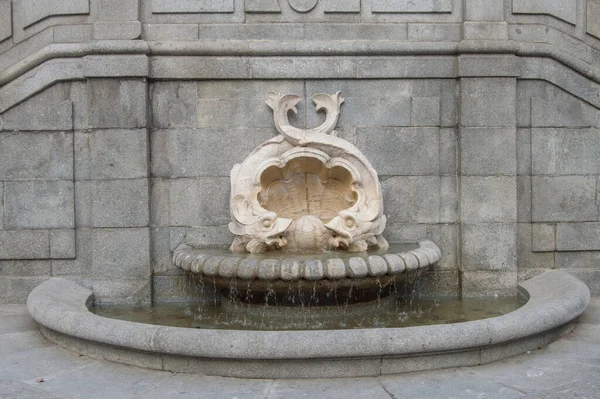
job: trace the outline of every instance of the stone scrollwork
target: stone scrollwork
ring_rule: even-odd
[[[343,99],[340,92],[333,94],[315,94],[312,99],[318,111],[324,111],[326,115],[325,121],[319,126],[311,129],[302,129],[292,126],[288,119],[288,112],[297,112],[296,106],[301,99],[298,95],[268,92],[266,102],[273,111],[275,126],[280,135],[260,145],[240,164],[235,165],[231,173],[231,219],[229,229],[236,236],[231,246],[231,251],[257,253],[276,250],[295,252],[342,249],[354,252],[365,251],[370,248],[386,249],[388,245],[382,234],[387,220],[383,212],[382,194],[376,172],[363,154],[352,144],[338,137],[334,129],[338,120]]]

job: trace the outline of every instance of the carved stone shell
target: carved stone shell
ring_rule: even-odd
[[[290,252],[315,251],[323,250],[327,249],[331,235],[319,218],[313,215],[304,215],[293,222],[288,229],[285,236],[288,243],[283,249]]]

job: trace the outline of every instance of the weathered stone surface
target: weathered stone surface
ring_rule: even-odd
[[[35,179],[72,179],[73,173],[73,141],[72,134],[60,132],[52,133],[9,132],[0,134],[0,180]]]
[[[509,223],[507,224],[464,224],[461,230],[462,246],[462,268],[466,271],[495,271],[499,270],[508,271],[516,271],[517,251],[516,239],[517,233],[517,228],[516,223]]]
[[[367,57],[359,59],[357,63],[357,76],[360,78],[452,78],[456,76],[456,66],[453,58],[445,56],[417,57],[408,56],[404,57]]]
[[[463,24],[464,38],[467,40],[508,40],[508,24],[505,22],[480,22],[468,21]]]
[[[531,194],[532,187],[531,180],[531,176],[517,176],[517,221],[522,223],[527,222],[531,222],[532,218],[531,216],[532,212],[532,192]]]
[[[556,250],[556,226],[551,224],[546,224],[536,223],[532,224],[531,237],[531,247],[532,251],[537,252],[548,252]]]
[[[440,165],[439,173],[442,175],[457,175],[458,153],[457,148],[458,142],[456,129],[447,128],[443,128],[439,130],[440,137],[439,141],[440,151],[439,159]]]
[[[98,15],[101,20],[122,21],[130,21],[138,19],[138,2],[135,0],[99,0],[99,6]]]
[[[500,21],[504,20],[504,6],[502,2],[498,2],[494,0],[468,0],[465,5],[465,12],[466,20],[471,21]]]
[[[225,225],[230,221],[229,210],[229,192],[230,190],[228,178],[211,178],[183,179],[170,180],[169,199],[170,197],[170,218],[172,226],[187,226],[194,227],[206,225]],[[194,207],[189,205],[194,203]]]
[[[159,0],[152,0],[151,5],[153,13],[216,13],[234,12],[234,0],[175,0],[167,2]]]
[[[513,296],[517,294],[517,271],[507,272],[501,272],[495,271],[491,272],[483,271],[468,271],[462,273],[462,297],[469,297],[496,296]]]
[[[123,305],[140,306],[144,305],[148,306],[151,302],[151,285],[149,277],[121,278],[115,278],[114,276],[110,278],[95,278],[93,281],[93,288],[95,304],[100,306],[103,305]]]
[[[598,137],[600,133],[600,129],[577,129],[555,128],[531,129],[532,173],[537,174],[558,174],[562,175],[573,174],[597,174],[600,169],[600,141]]]
[[[49,235],[47,230],[0,230],[0,259],[46,259],[50,257],[50,252]]]
[[[531,97],[531,127],[591,127],[598,126],[599,111],[589,105],[565,92],[560,91],[556,87],[546,89],[547,94],[542,97]]]
[[[132,179],[147,177],[147,131],[143,129],[132,130],[112,129],[103,129],[75,133],[75,172],[76,180],[99,179]]]
[[[148,179],[135,179],[133,180],[98,180],[80,181],[76,183],[76,213],[77,227],[138,227],[147,226],[149,221],[148,196]]]
[[[13,12],[15,13],[15,17],[25,26],[31,25],[41,20],[51,16],[77,14],[88,14],[90,11],[89,1],[85,0],[73,0],[67,1],[53,0],[45,1],[41,3],[34,0],[23,0],[16,3]]]
[[[0,261],[0,276],[18,276],[22,277],[29,276],[51,276],[51,260],[15,260],[13,261]]]
[[[151,92],[152,105],[153,127],[160,128],[187,127],[197,127],[196,103],[198,99],[197,86],[196,82],[157,82],[152,85]]]
[[[600,0],[587,0],[587,32],[595,37],[600,38],[600,19],[597,18],[598,15],[600,15]]]
[[[566,221],[598,221],[598,208],[596,202],[597,189],[595,176],[532,176],[532,220],[541,222]]]
[[[198,24],[144,24],[143,35],[144,33],[144,39],[150,41],[177,40],[194,40],[198,39]]]
[[[566,0],[559,2],[551,2],[540,0],[512,0],[512,12],[518,14],[547,14],[563,20],[572,24],[576,24],[577,8],[577,0]]]
[[[54,41],[57,43],[72,43],[85,42],[91,40],[93,35],[93,26],[89,25],[85,25],[59,25],[53,27],[54,33]]]
[[[589,251],[600,250],[600,223],[596,222],[591,222],[589,223],[560,223],[556,225],[556,251]]]
[[[277,0],[245,0],[245,12],[250,13],[256,12],[259,13],[280,13],[281,9],[279,5]]]
[[[304,27],[299,24],[258,24],[200,24],[198,37],[199,35],[200,40],[300,40],[305,38]]]
[[[470,176],[464,176],[461,180],[461,201],[462,221],[469,223],[513,222],[517,222],[517,211],[516,207],[517,195],[517,185],[515,177],[490,176],[486,177]]]
[[[247,79],[251,77],[249,61],[247,58],[237,57],[216,57],[212,58],[192,56],[182,57],[175,56],[171,57],[151,57],[151,77],[158,79],[241,79]]]
[[[440,126],[440,101],[439,97],[413,97],[411,100],[411,126]]]
[[[126,277],[143,277],[150,276],[151,272],[149,244],[150,240],[148,228],[129,228],[125,229],[93,229],[92,266],[92,272],[94,277],[111,277],[115,278]]]
[[[531,129],[523,128],[517,128],[516,133],[516,151],[517,173],[518,175],[527,176],[532,174],[532,160],[531,133]]]
[[[68,276],[89,277],[92,273],[92,252],[94,235],[93,237],[94,229],[79,228],[76,232],[75,237],[76,259],[53,259],[52,264],[52,276]]]
[[[147,100],[146,85],[143,80],[131,80],[123,79],[119,80],[109,79],[90,79],[88,82],[88,119],[89,127],[96,128],[126,128],[145,127],[146,123],[146,110]]]
[[[461,82],[462,89],[461,94],[461,122],[463,126],[473,126],[490,127],[501,126],[512,127],[516,122],[515,97],[516,95],[515,79],[505,78],[489,78],[485,79],[463,78]]]
[[[140,21],[97,21],[94,23],[93,38],[96,40],[131,40],[140,38],[142,29]]]
[[[52,130],[66,131],[72,129],[72,107],[69,97],[69,84],[64,83],[56,84],[4,113],[0,117],[0,125],[5,130],[43,130],[47,131]]]
[[[356,64],[353,60],[342,57],[296,57],[292,58],[276,57],[255,57],[250,60],[250,66],[253,78],[258,79],[270,78],[281,79],[322,78],[350,78],[356,76]]]
[[[0,42],[8,38],[12,35],[12,12],[11,8],[12,2],[10,1],[2,1],[0,4]]]
[[[460,24],[425,23],[408,23],[408,40],[415,41],[429,42],[442,41],[460,41]]]
[[[149,72],[148,57],[144,55],[89,55],[84,57],[84,70],[83,72],[86,77],[92,77],[96,78],[101,77],[146,77]]]
[[[555,252],[533,252],[532,249],[532,223],[517,223],[517,266],[520,274],[519,278],[524,277],[532,277],[535,272],[529,272],[526,270],[537,269],[537,273],[538,273],[547,269],[553,269],[555,264]]]
[[[54,259],[64,258],[62,259],[71,258],[75,258],[76,254],[76,248],[75,229],[53,229],[49,231],[50,249],[50,257]]]
[[[48,276],[33,276],[29,277],[11,277],[6,279],[6,299],[7,303],[25,303],[30,292],[36,287],[48,279]]]
[[[4,195],[5,199],[4,210],[4,228],[70,228],[74,227],[74,216],[73,183],[69,181],[26,181],[20,182],[13,181],[4,183]]]
[[[460,55],[458,58],[458,72],[459,76],[470,77],[488,77],[492,76],[501,77],[515,77],[520,76],[521,72],[520,61],[518,57],[513,55]],[[507,80],[506,84],[510,84]]]
[[[459,226],[456,224],[436,224],[427,226],[426,236],[428,240],[430,240],[438,245],[442,254],[441,258],[433,267],[434,270],[458,270],[458,264],[459,232]]]
[[[326,24],[310,24],[305,26],[305,33],[303,38],[309,40],[378,40],[382,37],[386,37],[390,40],[406,40],[407,36],[407,28],[405,24],[371,24],[367,23],[355,24],[341,24],[330,23]]]
[[[371,0],[371,11],[375,13],[394,13],[417,12],[430,12],[434,13],[443,12],[452,12],[452,4],[451,0],[438,0],[440,1],[428,0],[415,2],[406,0]]]
[[[356,145],[372,163],[379,175],[431,175],[439,173],[440,164],[439,149],[439,130],[435,128],[406,128],[374,127],[372,128],[358,128],[356,132]]]
[[[458,221],[458,178],[454,176],[442,176],[440,179],[440,222],[445,223],[452,223]]]
[[[395,223],[438,223],[440,218],[440,178],[437,176],[395,176],[387,179],[382,182],[382,187],[384,203],[384,208],[389,220]]]
[[[555,256],[556,260],[556,268],[561,269],[590,269],[597,273],[598,273],[597,266],[600,259],[600,251],[567,251],[563,252],[556,252]]]
[[[464,128],[460,130],[461,140],[461,169],[463,175],[515,175],[517,171],[516,146],[516,133],[514,128]]]

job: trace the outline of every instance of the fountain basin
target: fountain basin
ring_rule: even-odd
[[[586,285],[563,271],[548,271],[522,283],[519,287],[521,294],[529,300],[524,306],[503,316],[461,323],[417,327],[303,331],[256,331],[193,329],[152,325],[105,318],[94,314],[88,309],[93,303],[93,292],[67,279],[51,278],[34,289],[27,301],[29,311],[45,337],[63,347],[89,356],[147,368],[210,375],[252,378],[300,378],[372,376],[450,367],[473,366],[513,356],[548,344],[570,329],[578,316],[582,314],[589,302],[590,294]]]

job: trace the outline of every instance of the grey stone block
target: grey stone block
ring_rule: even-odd
[[[439,97],[413,97],[411,103],[411,126],[440,126],[440,101]]]
[[[568,251],[564,252],[555,252],[556,268],[561,269],[588,269],[597,270],[597,266],[600,261],[600,251]]]
[[[4,183],[4,214],[4,228],[70,228],[74,227],[73,181],[26,181],[20,182],[12,181]]]
[[[160,179],[151,179],[150,198],[151,205],[150,209],[151,213],[150,216],[151,226],[157,227],[158,226],[170,226],[169,207],[170,200],[169,193],[169,186],[170,180]]]
[[[4,230],[4,184],[1,180],[0,183],[0,230]]]
[[[93,30],[93,26],[85,24],[80,25],[58,25],[53,27],[54,35],[54,43],[75,43],[84,42],[88,41],[92,39]]]
[[[526,176],[532,174],[532,158],[531,135],[531,129],[523,128],[517,128],[516,133],[516,144],[517,170],[517,174]]]
[[[105,77],[146,77],[149,72],[148,56],[144,55],[89,55],[84,57],[83,72],[86,77],[92,77],[96,78]]]
[[[598,208],[596,202],[596,197],[597,193],[595,176],[557,176],[553,177],[541,176],[532,176],[532,220],[537,222],[576,221],[598,221]]]
[[[463,24],[464,38],[467,40],[508,40],[508,24],[505,22],[476,22],[468,21]]]
[[[439,173],[443,175],[456,175],[457,173],[458,156],[457,145],[457,133],[456,129],[448,128],[443,128],[439,130],[440,137],[439,141],[440,151],[439,159],[440,165]]]
[[[254,57],[249,60],[252,78],[257,79],[300,79],[304,78],[308,79],[337,78],[352,78],[356,77],[356,61],[345,57],[295,57],[291,58],[285,57]]]
[[[10,261],[0,261],[0,275],[5,276],[16,276],[20,277],[31,276],[51,276],[51,260],[12,260]]]
[[[304,39],[311,40],[380,40],[379,38],[384,37],[390,40],[407,40],[407,28],[406,24],[371,24],[367,23],[355,24],[344,24],[328,23],[326,24],[309,24],[305,25]]]
[[[197,102],[197,125],[201,128],[261,128],[273,130],[273,116],[272,112],[264,102],[263,98],[242,98],[240,99],[199,99]]]
[[[258,23],[256,24],[203,24],[199,25],[199,31],[198,35],[201,40],[297,40],[301,40],[305,38],[303,25],[297,24],[273,24],[275,23],[263,24]]]
[[[97,278],[93,280],[93,288],[95,304],[100,306],[103,305],[129,305],[134,306],[149,305],[151,302],[151,283],[149,277],[137,278],[116,278]]]
[[[461,257],[462,271],[492,271],[496,270],[509,271],[516,271],[517,261],[517,223],[510,223],[508,224],[463,224],[461,231],[462,250]]]
[[[73,129],[86,129],[89,127],[88,120],[88,106],[87,83],[84,81],[75,81],[71,83],[71,89],[70,96],[72,104]]]
[[[60,83],[54,85],[15,107],[3,113],[0,117],[0,125],[5,130],[61,130],[63,131],[72,129],[72,107],[69,97],[69,84],[65,83]]]
[[[81,228],[76,230],[75,239],[76,259],[52,259],[52,276],[72,276],[89,277],[92,273],[92,253],[94,236],[93,235],[94,229],[89,229]]]
[[[547,94],[540,98],[536,97],[531,97],[531,127],[591,127],[598,126],[599,112],[589,105],[565,92],[554,93],[559,89],[555,88],[552,90],[547,90]]]
[[[490,176],[486,177],[472,176],[465,176],[461,178],[461,203],[462,221],[468,223],[517,222],[517,187],[516,178],[512,177],[498,177]]]
[[[452,78],[456,76],[456,66],[453,57],[440,56],[420,57],[371,57],[359,58],[356,66],[358,78]]]
[[[461,29],[460,24],[427,23],[408,23],[408,40],[413,41],[429,42],[444,41],[461,41]],[[379,37],[385,37],[384,35]]]
[[[10,1],[2,1],[0,4],[0,42],[12,36],[12,6],[11,8],[12,2]]]
[[[556,226],[551,224],[546,224],[536,223],[532,224],[531,249],[535,252],[550,252],[556,250]]]
[[[456,80],[452,79],[416,79],[411,81],[412,93],[413,97],[440,97],[440,124],[444,127],[453,127],[457,125],[458,117],[458,85]]]
[[[454,176],[442,176],[440,179],[440,222],[445,223],[452,223],[458,221],[458,185],[459,179]]]
[[[138,19],[138,2],[135,0],[100,0],[99,3],[98,17],[102,20],[123,21],[130,21]]]
[[[512,11],[516,14],[548,14],[563,20],[572,24],[576,24],[577,8],[577,0],[567,0],[559,2],[551,2],[540,0],[512,0]]]
[[[438,223],[440,219],[440,177],[436,176],[398,176],[388,178],[382,182],[382,187],[384,202],[384,212],[387,216],[389,221],[396,223]]]
[[[467,271],[462,273],[461,284],[462,289],[461,293],[463,297],[501,296],[514,296],[518,294],[517,285],[517,270],[509,272],[501,271]]]
[[[458,75],[464,77],[488,77],[492,76],[499,77],[518,77],[521,73],[520,61],[518,57],[514,55],[460,55],[458,58]],[[506,84],[510,84],[507,80]]]
[[[556,250],[561,251],[596,251],[600,250],[600,223],[596,222],[592,222],[590,223],[559,223],[556,227]]]
[[[227,225],[222,225],[220,226],[206,226],[190,228],[189,227],[185,229],[185,238],[182,240],[190,245],[203,246],[230,247],[229,246],[233,240],[234,236],[230,233]],[[173,232],[172,234],[172,240],[173,238]]]
[[[92,273],[94,277],[118,278],[129,277],[146,277],[151,275],[150,254],[150,240],[148,228],[129,228],[125,229],[93,229],[92,266]]]
[[[198,24],[144,24],[143,35],[144,33],[144,39],[148,41],[158,41],[181,40],[194,40],[198,39]]]
[[[493,0],[468,0],[465,5],[465,16],[467,21],[500,21],[504,20],[504,3]]]
[[[592,296],[596,296],[600,295],[600,270],[588,269],[589,268],[581,269],[577,269],[573,268],[568,270],[569,274],[584,282],[588,287]]]
[[[28,296],[34,288],[49,278],[50,277],[39,277],[17,277],[7,278],[6,283],[6,303],[12,303],[25,304]]]
[[[277,0],[245,0],[245,13],[280,13],[281,9],[279,5]]]
[[[271,129],[245,129],[206,128],[202,129],[157,130],[152,132],[152,172],[154,176],[165,177],[218,176],[229,176],[234,164],[242,162],[256,146],[276,135]]]
[[[391,243],[409,243],[413,244],[426,238],[427,230],[427,224],[419,224],[411,223],[413,224],[400,223],[389,218],[383,236]],[[388,213],[385,207],[384,208],[384,213]]]
[[[118,80],[108,79],[88,79],[88,119],[89,127],[96,128],[126,128],[145,127],[146,123],[147,89],[144,80],[133,80],[122,79]]]
[[[96,40],[130,40],[139,39],[141,35],[141,21],[94,21],[93,38]]]
[[[600,130],[596,129],[541,128],[532,130],[532,146],[531,150],[532,156],[532,170],[534,174],[596,174],[600,169],[600,142],[597,138]]]
[[[22,23],[24,27],[31,25],[48,17],[63,15],[88,14],[90,11],[90,6],[88,1],[84,0],[74,0],[63,2],[47,2],[39,3],[29,0],[24,0],[15,4],[15,6],[13,10],[14,18]]]
[[[519,278],[533,277],[536,273],[532,272],[527,272],[527,270],[536,269],[540,271],[554,268],[555,260],[554,252],[532,252],[532,223],[517,223],[517,267],[520,274]]]
[[[303,93],[305,82],[300,80],[232,80],[198,81],[198,98],[205,99],[257,99],[266,100],[266,92],[273,91],[283,93]],[[307,91],[310,95],[322,92],[328,92],[335,93],[337,85],[328,91],[323,91],[319,85],[319,90],[308,89],[309,85],[316,81],[306,81]],[[304,108],[309,107],[308,103],[301,102],[297,105]],[[342,84],[353,81],[340,81],[341,86]],[[264,108],[269,109],[265,103]],[[290,113],[290,118],[292,117],[292,113]]]
[[[587,0],[587,32],[595,37],[600,38],[600,19],[597,18],[598,15],[600,15],[600,0]]]
[[[76,180],[99,179],[132,179],[146,177],[148,172],[147,147],[147,131],[143,129],[130,130],[112,129],[101,129],[75,133],[75,172]]]
[[[34,133],[20,132],[18,133],[0,133],[0,179],[6,180],[27,179],[73,179],[73,133],[59,132],[40,132]]]
[[[463,78],[461,81],[461,123],[463,126],[500,127],[513,127],[516,122],[516,111],[515,107],[516,91],[515,79],[507,78]]]
[[[516,132],[514,128],[464,128],[460,130],[461,156],[461,170],[463,175],[515,175],[517,171],[516,146]]]
[[[457,270],[430,270],[427,275],[426,279],[424,279],[423,285],[419,287],[424,296],[456,297],[460,295],[460,272]]]
[[[374,13],[395,13],[418,12],[433,13],[452,12],[452,4],[451,0],[437,0],[439,1],[432,0],[416,1],[402,0],[371,0],[371,11]]]
[[[532,218],[532,189],[531,176],[517,176],[517,222],[531,222]]]
[[[50,255],[49,235],[47,230],[0,230],[0,259],[48,259]]]
[[[361,128],[357,129],[356,145],[372,163],[379,175],[433,175],[439,173],[439,130],[435,128],[403,128],[377,127],[375,128]]]
[[[458,270],[458,264],[459,232],[459,225],[455,224],[435,224],[426,226],[426,237],[437,244],[442,252],[442,257],[433,267],[434,270]]]
[[[49,231],[50,249],[50,257],[54,259],[65,258],[75,258],[76,254],[76,248],[75,229],[53,229]]]
[[[52,29],[47,29],[25,40],[21,35],[19,46],[13,46],[11,42],[7,42],[11,44],[0,58],[0,70],[5,70],[13,64],[15,60],[21,60],[35,53],[53,42],[53,33]],[[17,35],[20,33],[18,29],[13,32],[13,35]]]
[[[149,222],[148,196],[149,196],[147,179],[134,179],[130,180],[100,180],[80,181],[76,183],[76,221],[78,227],[138,227],[147,226]]]
[[[171,78],[184,79],[246,79],[250,78],[250,66],[248,58],[238,57],[216,57],[212,58],[192,56],[180,57],[182,56],[173,56],[171,57],[151,57],[151,77],[157,79],[167,79]]]
[[[160,276],[154,275],[153,278],[153,299],[154,303],[161,303],[194,301],[204,295],[201,285],[199,281],[189,276],[173,275]]]
[[[360,0],[324,0],[324,13],[360,13],[361,4]]]
[[[152,107],[153,127],[160,128],[187,127],[198,127],[196,110],[198,98],[196,82],[157,82],[152,85],[151,90]]]
[[[159,228],[151,228],[150,232],[151,236],[151,244],[150,246],[152,267],[153,273],[163,273],[170,270],[174,270],[175,266],[172,261],[172,252],[170,245],[171,232],[169,227],[161,227]]]
[[[229,178],[197,178],[195,179],[183,178],[170,181],[170,218],[172,226],[182,226],[195,227],[207,225],[222,225],[226,224],[230,221],[229,208]]]
[[[234,0],[175,0],[167,2],[159,0],[152,0],[151,7],[153,13],[221,13],[230,13],[234,11]]]

